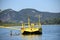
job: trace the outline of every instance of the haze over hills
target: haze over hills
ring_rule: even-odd
[[[0,20],[2,20],[4,22],[12,22],[21,23],[22,21],[27,22],[28,18],[29,15],[31,22],[38,22],[38,17],[36,16],[40,15],[41,24],[42,23],[44,23],[44,21],[54,19],[54,18],[57,19],[55,18],[60,18],[60,13],[56,13],[46,12],[42,12],[35,9],[25,8],[27,9],[23,9],[19,11],[15,11],[11,9],[7,9],[0,12]],[[60,20],[60,19],[59,19],[59,20]]]

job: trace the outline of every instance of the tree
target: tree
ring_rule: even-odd
[[[1,26],[3,22],[1,21],[3,20],[0,20],[0,24]]]

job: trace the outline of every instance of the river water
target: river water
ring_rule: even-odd
[[[20,30],[9,29],[5,28],[0,28],[0,40],[60,40],[60,25],[42,25],[42,35],[22,35]],[[19,28],[20,29],[22,27],[16,26],[13,28]],[[12,34],[11,35],[11,33],[12,33]]]

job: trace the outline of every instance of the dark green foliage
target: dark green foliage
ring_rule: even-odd
[[[34,23],[38,22],[38,17],[34,17],[37,15],[40,15],[41,16],[40,20],[42,24],[60,24],[60,18],[59,20],[60,16],[60,13],[56,13],[46,12],[41,12],[34,9],[26,8],[28,9],[23,9],[19,11],[18,12],[11,9],[7,9],[2,11],[1,13],[0,11],[0,20],[4,21],[3,22],[8,24],[21,23],[21,21],[25,22],[26,24],[28,21],[28,16],[30,16],[30,21]],[[0,24],[2,23],[1,21]]]
[[[47,24],[60,24],[60,18],[52,18],[54,19],[45,20],[44,23]]]

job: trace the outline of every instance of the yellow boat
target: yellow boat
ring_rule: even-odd
[[[30,18],[28,16],[28,27],[26,27],[25,28],[24,23],[22,23],[22,27],[21,30],[22,34],[27,34],[25,35],[30,34],[42,34],[42,30],[40,20],[40,15],[39,18],[39,24],[38,22],[39,26],[40,27],[35,27],[34,23],[30,23]]]

